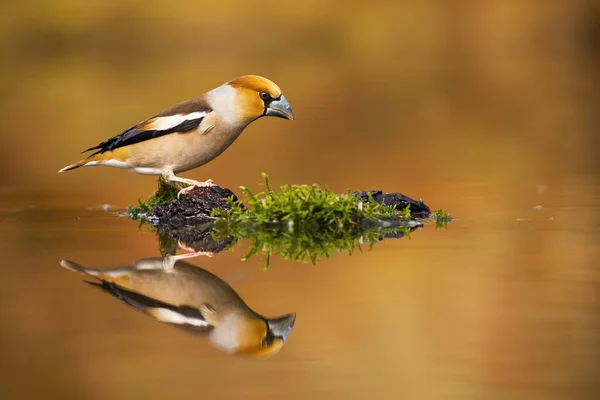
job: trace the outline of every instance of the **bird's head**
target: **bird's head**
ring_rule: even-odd
[[[246,75],[232,80],[220,87],[212,91],[209,95],[210,102],[213,109],[226,117],[231,115],[233,122],[247,124],[263,116],[273,116],[293,120],[294,116],[290,106],[280,89],[275,83],[263,77],[254,75]]]
[[[233,318],[229,318],[216,328],[211,335],[211,342],[218,347],[227,352],[255,357],[269,357],[278,353],[282,347],[293,327],[295,322],[296,314],[292,313],[274,318],[264,318],[257,315],[238,315]]]

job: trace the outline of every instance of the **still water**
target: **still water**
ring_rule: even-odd
[[[263,270],[264,260],[257,258],[242,263],[243,242],[235,250],[176,262],[183,268],[196,268],[235,297],[234,292],[256,313],[270,318],[295,312],[295,323],[284,344],[268,359],[226,354],[201,335],[174,328],[83,282],[92,278],[69,271],[58,264],[64,258],[88,268],[111,269],[130,266],[140,260],[160,256],[156,235],[112,209],[64,209],[59,198],[35,199],[24,205],[9,194],[2,196],[1,249],[4,258],[0,283],[1,302],[2,385],[6,398],[233,398],[494,398],[551,399],[593,398],[598,389],[599,328],[598,198],[583,200],[576,195],[581,188],[573,186],[559,195],[549,196],[532,187],[533,197],[547,203],[455,217],[445,230],[427,224],[407,238],[385,240],[351,255],[340,253],[315,265],[294,263],[273,257],[269,270]],[[206,287],[205,278],[186,278],[177,286],[161,283],[157,290],[152,280],[141,279],[146,295],[159,300],[186,303]]]

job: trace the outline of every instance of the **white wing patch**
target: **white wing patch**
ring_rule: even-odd
[[[152,120],[147,122],[143,127],[144,130],[167,130],[179,125],[187,120],[192,120],[201,118],[207,115],[207,112],[192,112],[192,113],[183,115],[181,114],[174,115],[161,117],[157,117]]]
[[[144,310],[150,315],[162,322],[181,325],[190,325],[200,327],[208,327],[209,325],[206,321],[198,318],[188,317],[172,310],[167,309],[163,308],[149,308]]]

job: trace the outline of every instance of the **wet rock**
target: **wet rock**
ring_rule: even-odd
[[[211,187],[198,187],[177,199],[165,205],[158,206],[151,211],[147,217],[148,221],[154,225],[159,226],[163,229],[175,229],[187,226],[200,224],[214,220],[210,215],[213,210],[217,208],[226,210],[231,208],[226,199],[232,197],[236,200],[238,199],[231,190],[217,186]]]
[[[400,193],[384,193],[379,190],[367,190],[354,193],[364,202],[370,201],[369,194],[371,195],[374,201],[390,206],[394,206],[395,208],[400,210],[405,209],[407,205],[410,205],[411,218],[426,218],[430,216],[431,212],[429,207],[424,204],[422,200],[415,200]]]

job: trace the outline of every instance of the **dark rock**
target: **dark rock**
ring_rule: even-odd
[[[429,217],[431,212],[429,207],[424,204],[422,200],[415,200],[400,193],[384,193],[379,190],[367,190],[359,192],[353,192],[364,202],[370,201],[369,194],[371,195],[374,201],[388,205],[394,206],[397,209],[404,209],[408,205],[410,205],[411,218],[425,218]]]
[[[217,186],[212,187],[198,187],[177,199],[165,205],[159,206],[150,212],[147,218],[154,226],[158,226],[162,229],[176,229],[185,226],[196,225],[212,221],[211,212],[217,208],[226,210],[231,208],[226,199],[232,196],[234,200],[239,200],[231,190]]]

